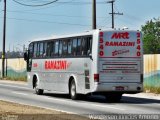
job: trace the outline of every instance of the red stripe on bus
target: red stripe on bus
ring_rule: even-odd
[[[98,57],[101,58],[142,58],[140,57]]]

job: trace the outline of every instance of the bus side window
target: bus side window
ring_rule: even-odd
[[[82,56],[86,56],[87,54],[87,37],[86,37],[82,38],[81,53]]]
[[[92,37],[87,37],[87,47],[86,45],[87,51],[87,55],[90,55],[92,52]]]
[[[53,48],[54,48],[54,56],[57,57],[58,57],[58,52],[59,46],[59,42],[60,41],[56,40]]]
[[[47,46],[46,55],[47,57],[51,57],[52,49],[53,45],[51,41],[49,42],[47,42]]]
[[[43,56],[43,42],[41,42],[40,45],[39,53],[39,57],[42,58]]]
[[[32,58],[33,56],[33,44],[32,42],[29,46],[29,58]]]
[[[39,58],[40,56],[40,41],[39,43],[38,41],[37,46],[36,58]]]
[[[68,50],[68,41],[66,40],[64,40],[62,46],[63,46],[62,53],[63,56],[67,56]]]
[[[62,55],[62,41],[60,39],[59,44],[59,57],[63,56]]]
[[[49,55],[50,49],[49,51],[50,46],[49,48],[49,42],[47,42],[46,55],[47,58]]]
[[[52,44],[51,47],[51,57],[54,57],[54,55],[55,51],[54,53],[55,47],[54,49],[55,45],[55,41],[52,41],[51,44]]]
[[[80,56],[81,54],[81,38],[78,38],[77,45],[77,55]]]
[[[76,56],[77,46],[77,40],[78,39],[74,38],[72,44],[72,55],[75,56]]]
[[[47,42],[44,42],[43,53],[43,58],[47,57],[46,56],[47,48]]]
[[[71,56],[72,54],[72,40],[68,40],[68,56]]]
[[[34,43],[34,47],[33,56],[35,59],[37,55],[37,43]]]

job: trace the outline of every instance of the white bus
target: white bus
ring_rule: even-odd
[[[29,85],[32,86],[37,94],[43,94],[43,90],[55,91],[58,93],[66,93],[70,95],[72,99],[77,99],[80,94],[86,95],[91,93],[92,94],[100,94],[106,96],[108,101],[119,101],[123,93],[138,93],[143,91],[143,58],[142,41],[142,37],[141,32],[137,31],[125,30],[94,30],[88,32],[60,37],[55,38],[46,40],[34,41],[29,44],[28,52],[24,53],[24,58],[27,62],[27,77]]]

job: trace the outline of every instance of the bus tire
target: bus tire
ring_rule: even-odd
[[[38,84],[38,81],[36,77],[35,84],[34,86],[36,87],[34,87],[36,95],[37,94],[38,95],[42,95],[44,91],[45,90],[37,88]]]
[[[111,103],[114,102],[112,103],[116,102],[120,102],[122,95],[122,93],[109,93],[105,95],[106,99],[106,101]]]
[[[76,100],[78,98],[76,90],[76,85],[74,79],[73,79],[70,84],[70,91],[69,89],[70,96],[72,100]]]

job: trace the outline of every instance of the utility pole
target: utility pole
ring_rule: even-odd
[[[96,0],[92,0],[92,29],[96,29]]]
[[[4,0],[4,19],[3,32],[3,42],[2,46],[3,44],[2,49],[3,47],[2,54],[2,78],[6,77],[5,76],[5,49],[6,35],[6,0]]]
[[[120,12],[116,13],[114,11],[114,4],[115,0],[110,0],[112,1],[108,1],[107,3],[111,3],[112,9],[112,13],[108,13],[112,15],[112,28],[114,28],[114,15],[123,15],[123,13],[118,13]]]

